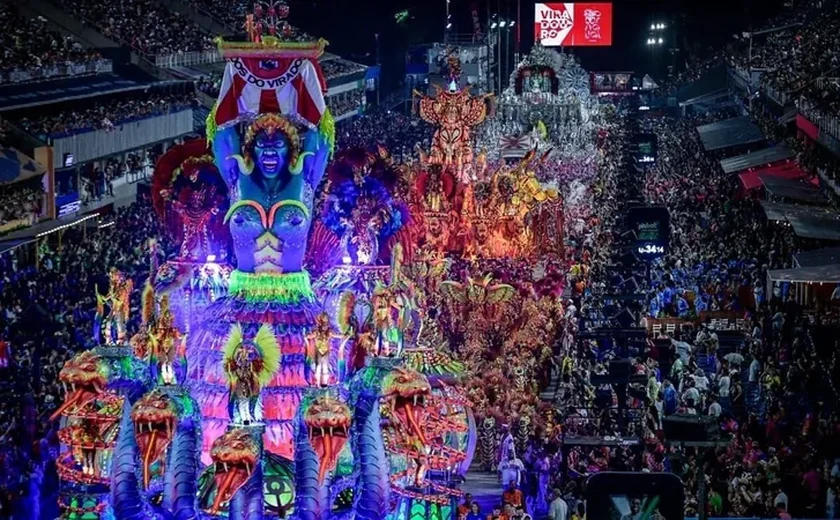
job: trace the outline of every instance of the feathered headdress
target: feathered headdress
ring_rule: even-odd
[[[232,326],[227,338],[224,350],[224,364],[226,375],[231,386],[237,385],[238,377],[235,369],[239,363],[238,354],[243,347],[253,349],[253,359],[249,359],[250,363],[260,387],[264,386],[268,383],[279,368],[281,354],[279,344],[270,325],[264,324],[260,327],[255,337],[251,340],[245,340],[241,324],[237,323]]]

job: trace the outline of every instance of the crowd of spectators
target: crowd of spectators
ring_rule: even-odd
[[[125,159],[113,158],[106,159],[102,166],[91,167],[83,170],[81,177],[82,187],[80,194],[81,201],[83,205],[109,197],[114,197],[114,182],[127,175],[131,175],[133,179],[144,178],[150,175],[152,166],[156,161],[156,156],[150,151],[143,153],[129,153]]]
[[[157,0],[134,0],[129,3],[100,0],[62,0],[61,4],[71,13],[84,19],[85,22],[93,25],[107,37],[130,46],[138,52],[149,55],[165,55],[214,49],[213,36],[205,32],[193,21],[181,14],[172,11]]]
[[[245,20],[247,15],[253,13],[255,3],[247,0],[187,0],[191,6],[220,21],[232,29],[239,31],[244,31]],[[284,40],[302,42],[313,41],[317,39],[299,28],[289,24],[285,24],[282,29],[278,27],[278,32],[276,36]]]
[[[715,515],[730,513],[740,516],[776,515],[780,508],[802,517],[835,516],[836,471],[832,472],[837,451],[830,446],[837,441],[837,415],[820,403],[837,399],[829,376],[835,369],[833,358],[821,359],[811,331],[825,323],[837,323],[836,311],[808,301],[809,315],[794,298],[777,287],[765,295],[767,269],[790,267],[792,256],[801,247],[788,226],[768,221],[754,196],[738,197],[738,177],[724,174],[716,159],[703,151],[695,126],[709,120],[654,118],[646,121],[647,129],[658,133],[661,154],[656,166],[650,169],[646,181],[648,202],[669,207],[673,231],[670,255],[653,269],[649,315],[692,317],[706,311],[732,311],[745,318],[746,336],[734,350],[720,351],[716,332],[705,328],[684,338],[677,330],[670,338],[676,354],[672,361],[665,394],[665,415],[678,410],[719,416],[733,439],[728,448],[718,450],[706,478],[713,492],[708,506]],[[685,474],[685,481],[696,486],[697,475]],[[675,396],[668,407],[667,392]]]
[[[168,93],[164,94],[152,93],[154,94],[143,93],[132,96],[128,96],[97,103],[85,108],[75,109],[71,108],[58,111],[50,111],[38,116],[23,116],[15,122],[22,129],[42,139],[49,137],[55,138],[85,131],[98,130],[112,130],[120,125],[131,121],[179,111],[192,106],[194,102],[194,95]]]
[[[415,117],[407,116],[397,110],[385,110],[381,108],[375,108],[347,122],[340,122],[336,129],[337,147],[369,146],[374,143],[383,145],[390,151],[391,156],[407,163],[415,160],[417,156],[416,149],[429,150],[433,130],[431,126]]]
[[[334,117],[338,117],[351,111],[356,110],[363,106],[364,93],[357,90],[353,90],[344,93],[328,97],[326,101],[331,112]]]
[[[195,84],[197,90],[215,99],[219,94],[221,88],[223,75],[222,72],[214,72],[201,77]]]
[[[25,181],[17,184],[3,185],[0,189],[0,227],[15,221],[24,221],[26,226],[34,224],[40,217],[44,200],[44,191],[39,179],[31,181]]]
[[[832,0],[807,0],[796,4],[795,9],[769,21],[762,29],[766,30],[779,29],[764,35],[753,36],[752,42],[747,38],[743,39],[742,49],[730,56],[731,62],[745,72],[748,68],[764,70],[760,81],[778,93],[790,96],[795,100],[804,97],[812,108],[836,117],[840,104],[840,90],[831,78],[837,78],[840,64],[840,3]]]
[[[364,71],[365,67],[357,63],[341,59],[335,59],[331,60],[323,61],[320,63],[325,79],[330,80],[341,76]]]
[[[799,246],[788,228],[768,223],[753,197],[736,197],[738,176],[724,176],[716,159],[703,152],[695,126],[714,120],[652,116],[641,122],[642,131],[653,131],[659,136],[659,159],[645,176],[645,199],[670,208],[672,235],[670,255],[653,265],[644,326],[650,316],[695,318],[705,310],[730,310],[743,319],[736,341],[724,344],[708,320],[702,326],[651,333],[644,349],[628,354],[632,373],[648,384],[632,383],[620,418],[616,387],[591,384],[592,375],[609,373],[605,361],[618,354],[595,340],[575,341],[576,319],[568,322],[554,359],[559,381],[555,397],[565,436],[601,438],[601,445],[573,448],[563,458],[556,438],[535,440],[524,454],[523,488],[527,501],[546,506],[549,488],[556,488],[550,510],[552,518],[569,518],[582,505],[584,477],[604,470],[669,471],[681,477],[686,487],[686,516],[694,516],[704,507],[710,516],[835,518],[838,514],[836,497],[840,467],[837,463],[840,420],[832,403],[836,402],[838,315],[836,306],[803,307],[791,295],[776,289],[769,296],[763,293],[766,269],[786,266]],[[565,315],[580,316],[580,324],[596,314],[600,303],[592,295],[612,274],[601,267],[609,264],[622,194],[616,171],[623,167],[615,145],[627,139],[614,127],[602,148],[604,160],[593,188],[594,201],[584,227],[569,229],[574,262],[569,274],[573,299]],[[731,440],[727,445],[709,451],[670,445],[663,434],[663,419],[674,414],[714,417]],[[709,492],[707,504],[697,504],[698,479],[705,479]],[[611,441],[630,437],[644,439],[638,448]]]
[[[54,66],[70,64],[84,64],[102,59],[101,55],[94,50],[86,49],[74,38],[62,35],[48,27],[46,18],[27,18],[19,14],[13,6],[3,1],[0,5],[0,74],[18,71],[37,72]]]
[[[0,437],[0,499],[5,517],[12,499],[39,492],[39,486],[30,486],[30,480],[44,475],[54,479],[55,472],[47,470],[58,450],[57,425],[45,420],[64,398],[56,378],[64,362],[80,351],[93,346],[91,333],[95,311],[94,286],[106,287],[109,268],[116,267],[134,279],[136,286],[141,287],[149,266],[148,238],[157,238],[159,246],[170,247],[161,236],[149,202],[143,200],[115,214],[115,225],[85,230],[65,229],[60,248],[55,236],[44,241],[38,252],[38,262],[25,262],[16,251],[0,255],[0,364],[0,391],[4,396],[0,410]],[[134,294],[131,304],[134,317],[140,316],[139,294]],[[56,490],[53,482],[42,485],[44,494]],[[137,329],[136,319],[129,323],[130,332]]]

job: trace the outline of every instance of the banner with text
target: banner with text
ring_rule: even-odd
[[[556,46],[610,46],[612,42],[612,33],[613,17],[612,3],[536,3],[535,8],[535,40],[547,47]]]

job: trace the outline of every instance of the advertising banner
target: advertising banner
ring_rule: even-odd
[[[547,47],[556,46],[610,46],[612,42],[612,3],[585,3],[536,3],[535,8],[535,40]]]

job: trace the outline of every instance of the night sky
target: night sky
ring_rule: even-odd
[[[658,57],[645,45],[651,22],[663,22],[669,25],[665,37],[683,52],[687,47],[702,53],[711,48],[720,49],[727,42],[731,42],[733,34],[749,29],[751,25],[760,26],[769,16],[783,12],[783,0],[733,0],[723,1],[679,0],[615,0],[614,5],[614,43],[612,48],[575,48],[574,52],[587,70],[619,70],[646,72],[659,70],[673,59],[663,53]],[[376,32],[380,35],[380,60],[386,80],[386,89],[394,89],[401,78],[406,50],[412,45],[442,41],[445,16],[445,0],[290,0],[292,22],[312,33],[330,40],[330,51],[370,65],[376,61]],[[474,0],[451,0],[452,33],[471,33],[471,6]],[[534,0],[520,0],[522,17],[521,43],[523,52],[527,52],[533,42]],[[482,23],[486,21],[488,3],[492,12],[515,18],[517,0],[476,0]],[[394,14],[408,8],[409,18],[402,26],[395,23]],[[676,63],[684,61],[678,52]]]

